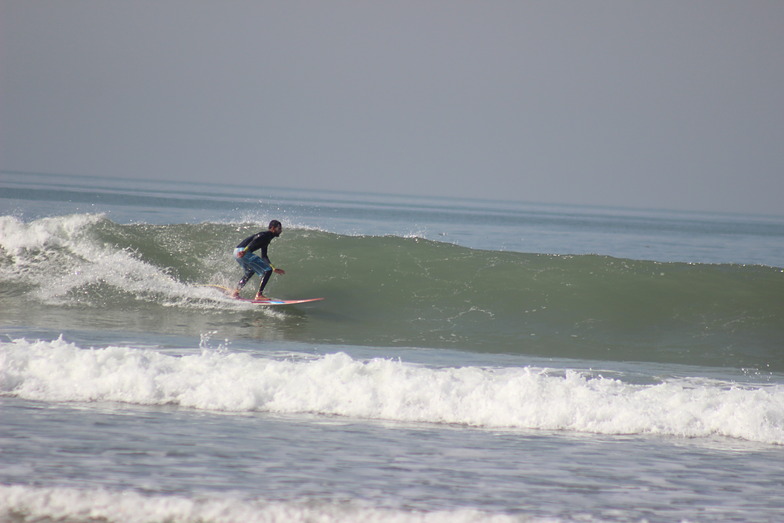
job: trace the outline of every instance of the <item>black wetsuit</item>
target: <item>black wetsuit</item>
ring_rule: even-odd
[[[261,249],[261,260],[267,265],[272,266],[267,253],[268,247],[271,241],[280,235],[270,230],[267,230],[248,237],[237,245],[237,249],[245,249],[247,256],[254,251]],[[258,293],[262,293],[273,271],[269,270],[263,271],[263,274],[258,272],[258,270],[244,264],[239,263],[245,267],[245,273],[238,285],[239,289],[243,288],[254,273],[258,273],[262,280]]]
[[[261,257],[266,263],[271,265],[267,253],[268,247],[271,241],[278,236],[278,235],[271,231],[267,230],[248,237],[238,244],[236,248],[245,248],[246,252],[253,252],[261,248],[262,250]]]

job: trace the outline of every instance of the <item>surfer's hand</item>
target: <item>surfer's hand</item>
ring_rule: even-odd
[[[285,271],[281,269],[277,268],[273,271],[277,274],[281,274],[281,275],[285,274]]]
[[[245,256],[246,252],[246,251],[242,250],[244,251],[240,251],[237,253],[237,257],[241,258]]]

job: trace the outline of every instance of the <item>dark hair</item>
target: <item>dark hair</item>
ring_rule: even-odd
[[[282,225],[280,221],[276,220],[273,220],[269,222],[269,224],[268,228],[270,229],[278,227],[282,227]]]

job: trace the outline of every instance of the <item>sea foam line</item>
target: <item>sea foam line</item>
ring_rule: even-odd
[[[317,501],[283,502],[236,498],[223,494],[219,496],[202,495],[193,497],[158,495],[144,495],[131,491],[114,491],[103,489],[83,489],[60,487],[34,487],[16,485],[0,487],[0,519],[4,521],[97,521],[139,523],[166,521],[188,523],[243,521],[247,523],[334,522],[407,523],[508,523],[533,520],[498,514],[491,514],[471,509],[427,512],[384,509],[362,506],[356,503],[336,503]]]
[[[564,430],[606,434],[658,434],[685,437],[723,436],[774,444],[784,444],[784,389],[779,385],[749,387],[702,379],[669,379],[656,384],[639,385],[573,370],[555,372],[533,367],[495,368],[478,367],[434,368],[381,358],[358,360],[344,353],[278,359],[247,354],[205,350],[185,356],[175,356],[148,349],[113,347],[83,349],[60,338],[52,341],[29,341],[21,339],[0,343],[0,394],[41,401],[116,402],[144,405],[177,405],[188,408],[234,412],[310,413],[397,421],[457,424],[487,428]]]

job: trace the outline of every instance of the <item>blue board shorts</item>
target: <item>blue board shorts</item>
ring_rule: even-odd
[[[243,249],[239,248],[234,250],[235,261],[236,260],[244,270],[252,270],[260,276],[263,276],[264,274],[273,270],[273,268],[260,257],[253,253],[246,253],[243,257],[239,257],[238,254]]]

